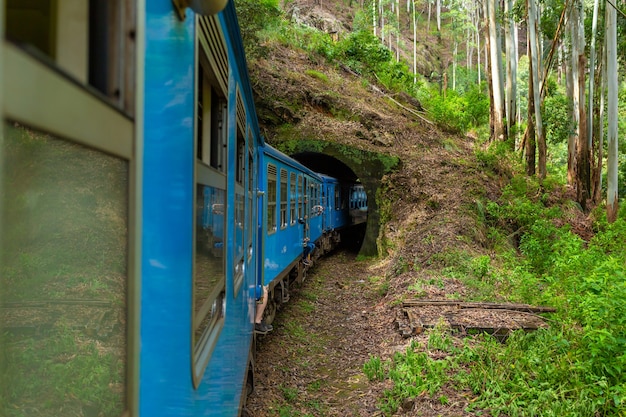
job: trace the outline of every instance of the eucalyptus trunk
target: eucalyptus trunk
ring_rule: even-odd
[[[506,134],[504,126],[504,112],[503,87],[501,57],[498,39],[499,28],[497,24],[497,12],[496,8],[498,3],[494,0],[487,0],[487,16],[486,14],[489,34],[489,40],[488,44],[490,61],[491,87],[493,99],[493,109],[492,113],[493,123],[493,137],[497,140],[506,140]]]
[[[607,64],[608,115],[607,150],[607,221],[611,223],[617,219],[618,209],[618,102],[618,84],[617,61],[617,23],[615,7],[607,0],[606,13]]]
[[[597,120],[597,144],[594,146],[597,150],[595,160],[595,165],[592,177],[593,187],[593,200],[594,204],[598,204],[601,200],[602,196],[602,180],[603,158],[604,134],[604,118],[605,98],[606,82],[607,76],[606,65],[607,59],[606,42],[604,42],[601,49],[602,53],[599,81],[598,82],[599,89],[598,93],[599,97],[599,106],[597,106],[598,115]]]
[[[530,75],[533,93],[532,95],[534,119],[539,155],[539,179],[545,179],[547,171],[546,165],[547,149],[545,141],[545,135],[543,129],[541,113],[541,89],[539,75],[539,53],[537,43],[537,24],[536,19],[537,13],[535,0],[528,0],[528,26],[530,50]],[[531,140],[530,135],[528,139]],[[529,117],[531,116],[529,111]]]
[[[413,67],[414,77],[413,81],[415,85],[417,82],[417,49],[416,44],[417,46],[416,23],[417,23],[415,5],[415,0],[412,0],[411,3],[412,3],[413,27]]]
[[[505,46],[507,60],[506,79],[506,112],[507,132],[509,136],[513,134],[515,124],[517,116],[517,108],[516,104],[517,86],[517,46],[515,42],[516,25],[510,13],[513,6],[513,0],[505,0],[505,14],[508,16],[505,27]],[[513,136],[512,144],[512,148],[515,149],[515,136]]]
[[[576,171],[576,179],[577,201],[585,211],[587,199],[590,197],[590,165],[586,109],[585,92],[585,78],[586,66],[585,45],[584,22],[584,10],[582,1],[578,0],[573,3],[573,9],[576,9],[577,20],[570,23],[573,25],[577,25],[576,38],[575,37],[578,55],[571,59],[577,61],[577,70],[575,88],[578,88],[578,109],[579,113],[578,118],[577,138]]]
[[[525,139],[525,146],[526,174],[529,176],[534,176],[536,172],[536,151],[535,128],[534,116],[536,112],[535,109],[535,100],[528,100],[528,108],[527,127]],[[528,91],[528,96],[534,96],[534,79],[533,74],[538,72],[532,68],[533,64],[532,60],[530,60]]]
[[[568,139],[568,156],[567,175],[568,183],[575,188],[577,178],[576,171],[577,149],[579,126],[579,114],[580,98],[578,86],[578,44],[577,40],[578,28],[578,12],[576,7],[572,7],[570,13],[570,66],[567,75],[567,86],[568,96],[572,102],[570,117],[573,128]]]

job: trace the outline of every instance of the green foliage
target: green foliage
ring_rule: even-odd
[[[508,177],[512,177],[512,168],[516,166],[515,157],[508,142],[496,141],[489,145],[486,149],[477,148],[475,151],[475,155],[478,162],[484,171]]]
[[[282,13],[278,7],[278,0],[239,0],[235,3],[240,27],[241,36],[245,41],[245,49],[246,55],[250,58],[257,56],[264,56],[267,52],[261,41],[263,34],[268,31],[275,31],[284,24],[281,19]]]
[[[487,124],[489,120],[489,98],[483,91],[482,86],[477,85],[473,85],[466,89],[464,96],[466,103],[465,110],[466,108],[466,116],[469,126],[476,127]]]
[[[477,126],[488,121],[489,113],[489,104],[488,97],[482,93],[478,87],[469,90],[466,94],[462,95],[452,90],[448,90],[445,95],[440,95],[437,89],[431,89],[430,94],[424,101],[424,106],[427,107],[429,115],[438,125],[447,130],[453,132],[466,132],[469,128]]]
[[[407,65],[403,62],[397,62],[388,48],[368,29],[353,32],[337,43],[335,49],[325,54],[326,57],[343,63],[355,72],[379,83],[393,91],[403,91],[415,94],[419,85],[414,84],[414,78]]]
[[[293,387],[286,386],[285,384],[281,384],[279,387],[282,393],[284,398],[286,401],[291,403],[296,401],[298,397],[298,389]]]
[[[572,130],[570,113],[571,109],[571,104],[566,96],[561,94],[546,96],[542,109],[542,118],[544,125],[546,136],[546,140],[550,143],[555,143],[566,142]]]
[[[487,410],[493,415],[589,416],[594,415],[621,416],[626,414],[626,264],[626,220],[622,212],[616,222],[608,224],[602,211],[597,214],[594,237],[586,243],[562,223],[562,209],[548,206],[544,193],[560,186],[547,180],[541,188],[536,180],[517,175],[504,190],[499,200],[482,205],[487,226],[500,235],[504,230],[517,244],[517,251],[501,248],[495,257],[476,256],[460,251],[449,251],[432,257],[441,265],[443,274],[462,280],[474,293],[474,297],[492,299],[503,295],[511,301],[553,306],[557,308],[548,328],[529,333],[514,331],[503,345],[491,337],[478,335],[461,347],[455,346],[442,325],[431,331],[426,346],[419,350],[415,344],[386,361],[369,359],[371,379],[389,379],[394,385],[383,394],[378,407],[387,415],[393,415],[406,399],[426,395],[437,401],[447,401],[441,387],[472,391],[473,396],[468,411],[480,412]],[[429,355],[434,350],[447,352],[443,360],[440,355]]]
[[[305,73],[306,74],[314,78],[316,78],[322,81],[327,82],[328,82],[328,77],[324,73],[314,70],[306,70]]]
[[[384,380],[385,370],[382,362],[379,357],[370,356],[370,358],[363,366],[363,371],[370,381],[377,380],[381,381]]]
[[[366,73],[375,73],[392,59],[391,51],[380,43],[379,39],[369,30],[363,30],[354,32],[339,42],[337,50],[336,57],[344,58],[347,65],[354,71],[361,74]]]
[[[489,273],[491,260],[489,256],[483,255],[472,259],[470,268],[473,275],[477,278],[481,279],[485,277]]]

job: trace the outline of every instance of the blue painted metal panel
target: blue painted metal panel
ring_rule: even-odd
[[[240,294],[233,294],[234,176],[229,175],[224,215],[227,219],[227,229],[218,231],[223,235],[226,248],[226,303],[225,324],[199,387],[194,389],[192,381],[192,327],[194,183],[194,72],[197,68],[194,47],[195,30],[193,14],[190,10],[184,22],[179,21],[169,0],[146,1],[145,26],[145,91],[143,156],[142,259],[139,388],[139,417],[180,416],[237,416],[251,341],[254,310],[255,268],[247,270]],[[240,38],[230,39],[234,31],[225,31],[231,72],[229,83],[229,146],[228,167],[234,167],[235,107],[235,84],[244,78],[244,85],[240,85],[246,105],[253,102],[248,95],[247,76],[238,71],[246,66],[237,62],[242,57],[234,51],[241,49]],[[261,143],[253,107],[246,107],[247,122],[252,128],[256,147]],[[219,18],[222,25],[231,25],[235,7],[231,1]],[[211,222],[210,212],[200,214],[198,221]]]
[[[323,228],[324,232],[331,231],[337,227],[334,220],[335,208],[335,190],[337,186],[338,181],[334,178],[322,175],[323,183],[325,190],[324,194],[326,199],[324,206],[324,213]]]
[[[169,1],[152,1],[146,3],[145,96],[143,153],[142,258],[140,350],[139,413],[140,417],[150,417],[180,414],[193,408],[193,398],[191,390],[191,340],[192,248],[193,166],[189,160],[193,158],[194,62],[194,27],[192,18],[182,23],[177,18]]]
[[[304,226],[298,222],[292,225],[289,221],[285,229],[278,227],[275,233],[267,234],[267,222],[266,201],[262,208],[263,216],[263,234],[264,238],[263,257],[264,283],[267,284],[278,277],[296,260],[302,256],[303,248],[302,244],[304,236]],[[268,164],[273,164],[279,173],[281,168],[287,170],[288,178],[291,172],[302,172],[297,165],[291,163],[290,159],[274,150],[268,152],[268,148],[267,144],[264,149],[263,155],[261,183],[265,190],[267,183],[267,168]],[[276,197],[280,201],[280,186]]]

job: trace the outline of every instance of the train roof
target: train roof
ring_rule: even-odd
[[[326,182],[332,182],[330,181],[339,182],[339,181],[337,178],[324,174],[319,173],[318,175]]]
[[[322,175],[310,169],[296,160],[288,156],[266,143],[264,143],[262,147],[264,153],[300,171],[316,178],[322,182]]]

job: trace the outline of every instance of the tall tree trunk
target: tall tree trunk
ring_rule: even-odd
[[[385,42],[385,7],[383,4],[382,0],[378,3],[378,15],[380,18],[380,41],[384,46]]]
[[[417,46],[416,25],[416,20],[415,0],[412,0],[413,27],[413,65],[414,79],[412,83],[417,84],[417,51],[416,44]]]
[[[499,31],[496,16],[497,16],[496,9],[498,3],[494,0],[487,0],[487,13],[486,15],[489,33],[489,40],[488,44],[490,63],[491,85],[493,100],[493,111],[492,115],[494,130],[493,134],[495,140],[506,140],[506,134],[504,126],[504,111],[503,88],[501,58],[499,51],[498,35]]]
[[[513,0],[505,0],[505,13],[508,17],[506,21],[505,30],[505,47],[507,60],[506,79],[506,112],[507,132],[510,138],[512,137],[512,149],[515,149],[515,142],[514,127],[516,120],[516,112],[517,108],[516,104],[517,86],[516,82],[517,78],[517,49],[515,41],[515,37],[516,25],[510,13],[513,5]]]
[[[525,139],[526,174],[529,176],[534,176],[536,172],[535,168],[536,164],[536,148],[534,118],[535,112],[535,101],[528,99],[528,108],[527,127]],[[529,60],[529,73],[528,94],[530,98],[535,96],[533,84],[535,84],[533,74],[538,72],[532,68],[533,64],[532,60]]]
[[[432,7],[432,0],[427,0],[428,2],[428,23],[426,26],[426,33],[430,33],[430,18]]]
[[[480,14],[480,10],[478,10],[477,13],[478,15],[476,23],[476,27],[477,49],[477,84],[480,85],[481,81],[481,62],[480,41],[480,21],[481,23]]]
[[[587,209],[586,203],[590,195],[590,167],[589,148],[587,136],[587,123],[586,108],[584,103],[586,58],[582,53],[579,57],[579,72],[578,77],[579,95],[581,98],[579,119],[580,123],[578,141],[577,164],[577,200],[583,210]]]
[[[376,0],[373,0],[372,5],[372,18],[373,32],[374,36],[377,36],[377,14],[376,12],[377,8],[376,4]]]
[[[396,28],[397,32],[396,33],[396,62],[400,62],[400,49],[399,42],[401,30],[400,27],[400,7],[399,0],[396,0],[396,18],[397,22],[396,23],[397,27]]]
[[[545,179],[547,172],[547,147],[545,141],[545,135],[543,129],[541,113],[541,89],[539,75],[539,53],[537,45],[537,24],[536,19],[537,13],[535,0],[528,0],[528,26],[530,50],[530,69],[533,93],[532,95],[535,125],[539,155],[539,179]],[[531,139],[529,134],[529,140]]]
[[[578,26],[575,39],[578,55],[571,58],[577,60],[577,65],[578,73],[575,74],[576,80],[574,88],[578,89],[578,106],[579,104],[577,148],[576,161],[577,165],[576,172],[576,181],[577,201],[585,211],[587,199],[590,197],[590,180],[589,149],[587,131],[587,122],[585,92],[585,77],[586,67],[585,46],[584,21],[584,10],[582,1],[578,0],[573,2],[573,9],[577,9],[577,20],[570,23]]]
[[[496,138],[495,133],[495,103],[493,94],[492,67],[493,64],[491,60],[490,51],[490,45],[491,39],[489,35],[489,26],[487,21],[489,17],[487,1],[483,1],[483,18],[485,21],[484,31],[485,30],[484,42],[485,48],[485,74],[487,81],[489,95],[490,113],[490,117],[489,121],[490,125],[490,135],[489,133],[490,140],[494,140]]]
[[[454,46],[452,60],[452,90],[456,91],[456,58],[458,50],[458,42],[454,40]]]
[[[579,125],[579,108],[580,102],[578,85],[577,81],[578,75],[578,44],[577,40],[578,24],[578,11],[576,7],[571,7],[569,22],[573,22],[570,26],[570,67],[567,76],[567,89],[572,105],[570,116],[573,128],[568,139],[568,163],[567,167],[568,171],[567,176],[568,183],[575,188],[577,176],[576,173],[577,149]]]
[[[601,49],[602,53],[599,81],[598,80],[599,106],[596,107],[598,113],[596,126],[597,132],[597,140],[595,146],[596,151],[595,166],[592,177],[593,185],[593,201],[596,206],[602,200],[602,178],[603,156],[604,128],[604,107],[605,89],[607,76],[606,71],[606,64],[607,60],[606,49],[606,42],[603,42]]]
[[[594,4],[592,22],[592,27],[590,48],[589,57],[589,92],[588,109],[589,107],[587,126],[587,132],[590,149],[593,136],[593,118],[594,90],[596,61],[596,40],[598,16],[599,0],[594,0]]]
[[[607,221],[611,223],[617,219],[618,209],[618,132],[617,126],[618,118],[618,85],[617,62],[617,31],[616,12],[614,8],[607,0],[606,13],[607,64],[608,116],[608,132],[607,173]]]
[[[440,38],[441,34],[441,0],[436,0],[436,9],[437,29],[438,35]]]

